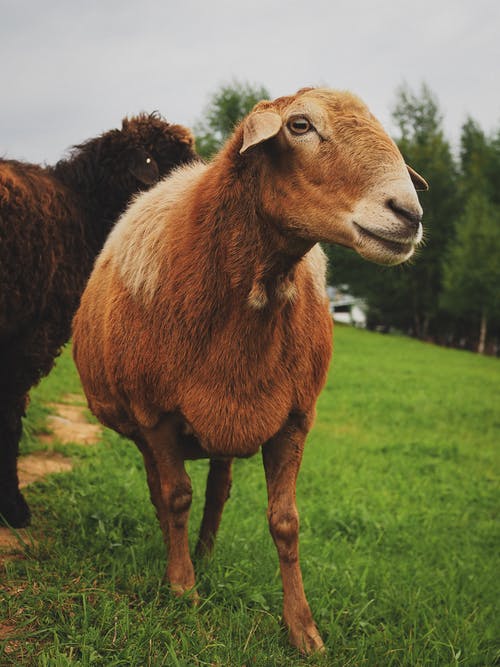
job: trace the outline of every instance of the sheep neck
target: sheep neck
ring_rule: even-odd
[[[207,254],[218,266],[211,266],[208,271],[209,275],[225,276],[227,281],[219,281],[215,291],[218,299],[226,297],[219,292],[224,286],[239,294],[240,301],[249,303],[254,309],[262,309],[271,306],[280,307],[293,300],[295,295],[294,279],[297,265],[314,244],[310,241],[295,237],[282,231],[276,221],[265,215],[260,204],[260,193],[262,175],[257,164],[252,161],[242,166],[234,157],[223,153],[214,164],[209,177],[210,187],[203,189],[196,207],[201,213],[197,227]],[[225,168],[221,168],[220,161],[226,161]],[[218,202],[214,211],[213,201]]]

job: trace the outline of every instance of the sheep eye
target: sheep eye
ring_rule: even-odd
[[[152,158],[148,157],[146,159],[146,164],[150,164],[151,163],[151,159]]]
[[[313,127],[309,120],[306,117],[300,116],[291,119],[288,123],[288,127],[291,132],[296,135],[303,135],[310,131]]]

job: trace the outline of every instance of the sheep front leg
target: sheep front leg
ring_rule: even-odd
[[[224,506],[229,497],[232,479],[232,459],[211,459],[207,480],[204,511],[196,551],[197,556],[209,555],[212,551],[219,526]]]
[[[27,396],[17,399],[11,399],[3,389],[0,393],[1,402],[0,407],[0,525],[7,523],[13,527],[18,528],[29,525],[31,516],[29,508],[19,488],[17,468],[17,461],[19,449],[19,443],[22,433],[22,419],[27,401]]]
[[[265,470],[268,494],[268,512],[269,528],[278,552],[283,588],[283,619],[289,630],[290,642],[305,653],[312,653],[323,649],[323,643],[315,624],[305,595],[299,561],[298,535],[299,531],[299,518],[295,502],[296,480],[301,462],[308,421],[305,417],[293,416],[279,433],[263,446],[263,461]]]
[[[145,457],[151,496],[156,507],[167,550],[168,563],[166,576],[175,594],[181,595],[195,587],[194,570],[189,552],[188,535],[188,520],[192,497],[191,483],[184,466],[184,459],[178,436],[178,423],[174,416],[167,416],[155,429],[141,429],[149,451]],[[196,601],[197,595],[193,590],[192,596]]]
[[[142,454],[145,466],[148,486],[150,493],[150,498],[156,510],[156,515],[159,521],[160,526],[167,525],[166,509],[164,505],[161,489],[161,484],[158,471],[154,457],[146,441],[137,436],[134,441]],[[168,539],[168,533],[163,537]],[[168,540],[166,546],[168,550]]]

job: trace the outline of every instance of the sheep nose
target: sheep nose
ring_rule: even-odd
[[[386,206],[394,212],[398,217],[403,219],[404,221],[412,231],[417,232],[422,219],[422,209],[410,208],[398,203],[395,199],[391,198],[386,201]]]

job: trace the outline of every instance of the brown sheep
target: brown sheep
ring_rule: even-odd
[[[205,508],[196,552],[210,553],[230,489],[232,458],[253,456],[261,447],[269,497],[268,512],[270,530],[278,551],[284,592],[284,618],[293,644],[308,653],[324,647],[305,597],[298,557],[299,519],[295,502],[295,486],[306,436],[314,421],[316,401],[325,381],[332,348],[332,324],[325,288],[325,259],[318,240],[350,246],[367,259],[392,265],[408,260],[422,237],[421,210],[414,186],[426,187],[424,180],[406,166],[398,149],[363,103],[350,93],[306,88],[295,95],[257,104],[211,163],[184,167],[135,200],[109,237],[95,267],[74,320],[74,356],[92,412],[106,425],[134,440],[144,457],[150,491],[168,549],[167,579],[178,594],[194,589],[195,576],[188,548],[187,522],[193,492],[183,461],[201,457],[210,458]]]
[[[94,261],[112,225],[124,210],[133,194],[150,186],[174,167],[195,158],[192,134],[181,126],[169,124],[157,114],[143,114],[123,121],[121,129],[112,130],[75,148],[67,159],[62,160],[53,167],[46,167],[0,158],[0,519],[17,528],[29,523],[30,511],[19,489],[16,462],[22,427],[21,422],[30,388],[49,372],[60,349],[70,336],[71,322]]]

